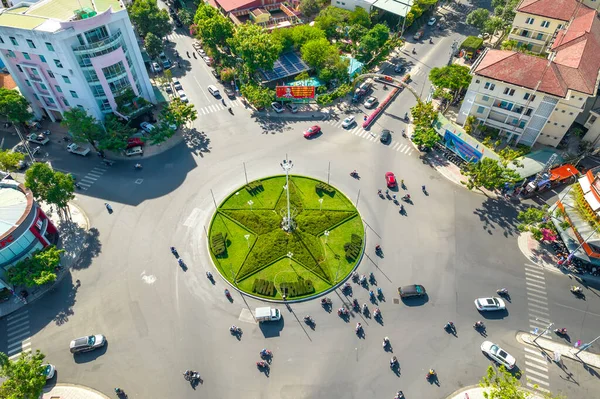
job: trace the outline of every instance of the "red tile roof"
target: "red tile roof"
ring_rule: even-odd
[[[569,21],[577,7],[578,0],[523,0],[517,8],[517,11],[529,14],[556,19],[564,21]]]
[[[239,9],[250,8],[253,6],[258,7],[262,5],[261,1],[251,0],[214,0],[225,12],[228,12]]]
[[[567,94],[568,90],[573,90],[592,95],[596,94],[596,83],[600,69],[600,21],[596,15],[596,11],[582,5],[577,12],[577,15],[567,29],[559,32],[552,46],[554,57],[550,63],[545,59],[512,51],[492,50],[487,52],[475,71],[476,74],[520,86],[535,89],[539,82],[538,91],[563,97]]]

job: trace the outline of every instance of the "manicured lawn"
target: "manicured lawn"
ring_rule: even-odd
[[[227,233],[227,252],[218,257],[210,253],[221,274],[240,289],[253,295],[274,299],[281,299],[281,284],[285,285],[290,300],[309,297],[329,289],[346,278],[356,265],[357,260],[347,261],[344,245],[350,242],[353,234],[363,238],[364,230],[360,215],[349,200],[337,190],[331,195],[324,193],[322,211],[318,201],[320,197],[315,188],[321,181],[299,176],[291,176],[290,197],[296,227],[292,234],[281,229],[281,223],[286,204],[284,187],[285,175],[261,179],[262,187],[251,194],[244,186],[237,190],[222,203],[210,226],[209,238],[218,233]],[[360,237],[355,242],[349,251],[355,255],[359,251]],[[331,231],[326,241],[323,232],[327,230]],[[251,199],[253,203],[252,211],[246,201]],[[249,242],[244,238],[250,233]],[[290,262],[287,254],[293,254]],[[252,181],[249,186],[257,187]]]

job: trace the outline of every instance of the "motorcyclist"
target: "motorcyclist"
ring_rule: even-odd
[[[389,346],[389,339],[386,335],[386,337],[384,337],[382,345],[385,348],[388,344]]]
[[[175,247],[170,247],[171,252],[174,254],[176,253],[176,251]]]
[[[355,170],[354,169],[351,173],[351,175],[357,175],[357,171]]]
[[[382,190],[380,189],[378,189],[378,195],[382,195]]]
[[[429,38],[429,43],[432,44],[433,44],[432,38]]]
[[[381,251],[381,247],[378,243],[375,248],[377,252]]]
[[[481,321],[477,321],[474,325],[475,328],[480,328],[484,326],[483,322]]]
[[[207,271],[206,274],[207,278],[212,280],[213,276],[211,272],[209,271]]]
[[[224,292],[227,297],[230,297],[230,291],[229,293],[228,289],[224,289]]]
[[[181,258],[177,260],[179,261],[178,262],[180,266],[183,266],[184,264],[183,260]]]
[[[408,120],[408,114],[409,113],[405,112],[404,119],[407,120]]]
[[[363,311],[366,312],[368,311],[368,307],[366,303],[364,303],[363,306]]]
[[[356,331],[360,331],[362,328],[362,326],[360,322],[359,321],[356,325]]]
[[[375,308],[374,312],[373,312],[375,317],[377,317],[380,315],[380,311],[379,308]]]
[[[236,332],[238,331],[238,327],[234,325],[233,324],[230,328],[231,333],[232,332]]]
[[[416,51],[413,47],[412,52],[412,54],[416,54]]]
[[[422,185],[422,191],[425,192],[426,190],[426,186],[424,185]]]
[[[392,367],[396,365],[398,361],[396,356],[393,356],[390,361],[390,366],[392,366]]]
[[[401,203],[400,208],[400,213],[404,213],[405,211],[405,209],[403,205]]]
[[[136,169],[141,169],[142,167],[143,166],[139,163],[136,163],[135,166]]]

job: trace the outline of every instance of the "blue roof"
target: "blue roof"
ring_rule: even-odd
[[[311,69],[300,57],[297,53],[292,51],[282,54],[277,61],[276,60],[271,71],[267,71],[260,69],[259,70],[266,82],[269,82],[286,78],[290,76],[296,75],[302,72],[308,71]]]
[[[361,62],[352,57],[346,56],[342,56],[342,58],[347,59],[351,62],[349,62],[348,73],[350,77],[352,77],[361,71],[364,65],[365,64]]]

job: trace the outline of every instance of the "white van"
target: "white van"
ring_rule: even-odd
[[[209,85],[207,88],[210,93],[215,97],[220,97],[220,93],[217,87],[213,85]]]

